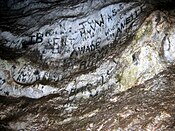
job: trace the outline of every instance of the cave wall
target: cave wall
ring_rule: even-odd
[[[123,131],[128,130],[175,130],[174,118],[175,102],[175,85],[174,81],[175,71],[174,67],[175,55],[174,41],[175,35],[175,28],[174,24],[175,20],[174,4],[173,0],[157,0],[151,1],[137,0],[133,1],[127,0],[73,0],[3,0],[0,3],[0,16],[1,16],[0,29],[0,130],[59,130],[63,131],[82,130],[119,130]]]
[[[152,9],[151,5],[138,2],[130,2],[110,1],[106,2],[94,1],[79,1],[79,3],[69,3],[69,1],[44,2],[49,8],[42,6],[43,2],[37,4],[37,1],[32,2],[26,1],[9,1],[8,7],[12,13],[7,16],[2,16],[4,22],[8,20],[9,22],[1,24],[1,43],[0,47],[1,51],[2,70],[1,77],[3,81],[1,85],[1,95],[5,95],[10,91],[12,96],[32,96],[33,98],[41,97],[49,93],[53,93],[57,87],[63,87],[63,91],[66,82],[67,83],[74,77],[79,76],[82,72],[87,73],[98,68],[103,63],[104,59],[114,52],[119,54],[124,47],[122,47],[134,34],[134,33],[140,26],[146,17]],[[31,95],[31,93],[25,93],[32,89],[32,91],[39,88],[38,92],[43,92],[45,93],[36,93],[39,95]],[[14,17],[11,16],[14,12],[19,13],[23,12],[22,16]],[[10,27],[14,27],[9,32],[6,28],[12,19],[13,21]],[[34,2],[37,6],[38,11],[35,12],[35,10],[33,6]],[[43,8],[39,8],[40,5]],[[24,15],[28,12],[28,15]],[[103,80],[103,75],[101,76]]]

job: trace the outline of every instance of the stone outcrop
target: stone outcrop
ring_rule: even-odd
[[[54,92],[67,91],[70,86],[76,90],[88,84],[94,87],[101,85],[108,81],[110,76],[103,73],[107,70],[110,75],[112,70],[115,71],[118,64],[114,63],[110,63],[111,67],[104,64],[105,59],[113,54],[118,54],[117,57],[119,57],[120,52],[124,49],[123,45],[133,36],[135,32],[140,26],[148,14],[151,10],[151,6],[149,5],[138,2],[118,2],[120,1],[113,2],[111,1],[103,3],[94,1],[88,1],[81,3],[81,2],[73,6],[65,8],[67,14],[62,14],[65,12],[62,4],[56,8],[56,7],[47,14],[42,14],[42,22],[37,23],[27,22],[29,17],[33,17],[33,19],[38,20],[38,13],[32,13],[34,9],[30,6],[23,7],[22,3],[13,7],[12,4],[10,7],[11,11],[14,7],[18,12],[17,7],[25,11],[26,7],[27,12],[31,12],[31,15],[18,18],[14,24],[24,23],[25,31],[18,29],[20,26],[12,28],[19,31],[17,33],[12,30],[8,31],[7,30],[3,31],[3,26],[1,33],[1,44],[2,68],[8,75],[2,74],[2,78],[5,82],[1,85],[2,90],[0,94],[6,95],[8,91],[11,96],[25,96],[33,98],[38,98]],[[80,75],[82,74],[89,74],[90,71],[95,71],[94,83],[85,82],[76,89],[75,83],[72,83],[72,79],[82,79]],[[87,76],[85,81],[93,76]],[[149,7],[150,11],[146,11]],[[9,55],[6,51],[10,51]],[[4,78],[8,76],[10,78]]]
[[[8,2],[2,1],[1,15],[2,15],[0,38],[0,93],[1,97],[0,122],[0,129],[13,130],[90,130],[175,130],[174,118],[175,102],[174,76],[175,72],[174,66],[175,56],[174,40],[175,36],[175,14],[171,7],[168,11],[167,6],[175,4],[172,0],[162,1],[150,1],[146,2],[139,0],[134,2],[117,0],[113,1],[85,1],[48,1],[33,0],[19,1],[9,0]]]

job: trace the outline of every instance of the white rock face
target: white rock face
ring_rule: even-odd
[[[87,17],[76,20],[71,18],[65,20],[61,20],[57,23],[50,26],[49,25],[42,27],[39,31],[35,33],[31,36],[32,42],[39,43],[37,47],[44,61],[46,58],[46,62],[55,61],[66,58],[70,57],[73,52],[79,57],[85,54],[90,53],[103,47],[104,46],[114,42],[114,40],[119,41],[126,33],[126,31],[133,23],[143,11],[144,5],[140,5],[137,7],[129,10],[127,9],[136,3],[128,3],[130,4],[122,3],[118,4],[110,5],[104,8],[97,12],[95,12]],[[131,31],[130,33],[134,32],[134,27]]]
[[[174,45],[175,38],[175,34],[169,34],[167,35],[164,36],[165,39],[164,44],[163,48],[164,46],[163,50],[164,48],[164,55],[166,59],[169,63],[173,64],[175,60],[175,43]],[[174,27],[172,28],[172,32],[175,32]]]
[[[161,16],[161,22],[157,23],[155,20],[157,16],[157,11],[149,17],[137,32],[133,40],[130,45],[125,48],[120,55],[116,54],[115,53],[105,58],[99,67],[92,71],[85,74],[81,74],[75,77],[71,78],[71,80],[67,82],[63,80],[62,87],[61,85],[58,89],[58,85],[47,85],[40,83],[36,83],[32,85],[22,85],[26,83],[24,83],[17,81],[17,77],[24,68],[25,66],[31,69],[31,72],[27,74],[29,79],[26,79],[31,81],[36,82],[42,81],[42,79],[49,80],[51,81],[51,75],[46,72],[48,71],[41,71],[38,67],[36,76],[39,74],[43,77],[39,78],[40,77],[34,77],[36,70],[35,68],[25,64],[25,60],[21,59],[18,60],[20,64],[18,65],[19,69],[15,69],[16,73],[14,71],[15,76],[11,78],[10,73],[12,63],[1,59],[1,95],[20,96],[25,96],[33,98],[39,98],[46,95],[54,93],[58,93],[63,95],[68,96],[67,99],[71,100],[83,98],[86,99],[97,95],[101,93],[106,90],[112,90],[113,94],[123,91],[127,90],[133,86],[138,85],[143,83],[147,80],[153,78],[157,74],[166,69],[167,63],[173,63],[173,39],[174,35],[172,28],[169,32],[169,37],[166,37],[166,30],[168,27]],[[167,51],[167,43],[169,40],[172,45]],[[7,79],[7,75],[4,75],[4,72],[10,75]],[[169,57],[167,57],[167,53],[169,53]],[[162,49],[165,50],[162,54]],[[162,29],[161,33],[158,32]],[[58,77],[56,74],[55,79]],[[13,84],[8,84],[11,82]],[[169,61],[170,59],[171,56],[171,61]],[[33,71],[33,75],[31,75]],[[161,43],[164,42],[164,44]]]
[[[48,0],[34,5],[34,3],[41,0],[35,0],[29,5],[30,0],[22,1],[11,0],[8,6],[14,10],[23,10],[23,12],[26,16],[18,19],[15,23],[20,27],[18,31],[14,30],[3,30],[4,28],[0,31],[0,98],[2,98],[0,104],[0,130],[6,128],[17,130],[99,130],[162,130],[175,129],[170,125],[174,125],[174,110],[175,104],[174,100],[175,70],[174,66],[175,56],[175,50],[174,41],[175,36],[174,17],[175,12],[171,11],[167,12],[155,11],[148,16],[151,11],[150,5],[139,3],[141,2],[121,2],[110,0],[106,2],[102,0],[98,1],[84,0],[75,5],[68,0],[52,5],[56,0]],[[22,29],[20,23],[27,27]],[[28,11],[32,15],[26,15]],[[19,3],[15,6],[13,2]],[[39,12],[34,10],[40,8]],[[46,10],[40,12],[44,7]],[[50,4],[43,3],[50,1]],[[10,15],[11,14],[7,14],[7,19]],[[69,8],[63,5],[69,5]]]
[[[68,17],[72,12],[72,10],[67,9],[67,14],[62,15],[60,11],[55,17],[59,17],[54,22],[46,24],[37,30],[33,30],[32,34],[26,35],[28,31],[24,32],[23,35],[17,35],[12,32],[5,31],[1,31],[0,37],[4,43],[2,43],[3,48],[8,48],[19,53],[24,53],[23,56],[12,61],[1,60],[2,71],[1,76],[1,95],[21,96],[25,96],[33,98],[38,98],[51,93],[68,92],[68,95],[72,98],[75,93],[78,98],[83,95],[85,98],[96,95],[102,91],[111,88],[115,82],[115,72],[119,66],[112,58],[103,61],[108,54],[114,53],[116,46],[121,45],[126,42],[127,39],[133,35],[140,25],[147,13],[146,8],[148,6],[137,2],[124,3],[124,2],[110,4],[110,1],[105,3],[97,2],[90,5],[91,11],[87,14],[85,4],[82,10],[83,15],[80,17]],[[78,14],[80,7],[74,7],[76,14]],[[8,74],[8,79],[3,75],[4,69]],[[13,8],[22,8],[23,4],[18,4],[18,7],[10,7]],[[18,19],[18,22],[27,19],[26,17]],[[51,17],[53,17],[55,11],[51,11],[52,13]],[[87,72],[86,74],[80,75],[82,72]],[[88,71],[93,70],[93,73]]]
[[[14,36],[11,32],[1,31],[1,38],[7,42],[3,46],[19,50],[26,46],[29,51],[23,56],[12,61],[1,59],[0,70],[0,95],[8,95],[17,97],[24,96],[32,98],[39,98],[46,95],[58,93],[70,100],[93,97],[105,91],[111,91],[112,94],[118,93],[126,90],[136,85],[142,84],[147,80],[152,78],[166,68],[168,64],[172,64],[175,58],[173,41],[174,37],[174,28],[169,29],[165,20],[166,14],[157,11],[149,17],[137,32],[136,31],[144,19],[145,13],[147,6],[136,2],[126,3],[123,2],[110,5],[104,7],[99,10],[94,10],[83,17],[71,18],[59,18],[53,23],[43,26],[29,36]],[[125,45],[121,46],[136,32],[134,39],[127,46]],[[26,45],[25,41],[30,41],[30,45]],[[162,17],[158,16],[160,13]],[[158,17],[160,17],[157,22]]]

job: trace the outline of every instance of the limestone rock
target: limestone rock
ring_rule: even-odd
[[[38,12],[33,12],[34,8],[26,3],[26,8],[22,3],[24,2],[17,2],[17,4],[8,5],[8,8],[16,10],[21,9],[25,12],[26,9],[30,14],[29,16],[19,17],[14,24],[18,24],[21,20],[26,31],[18,29],[21,26],[17,26],[12,29],[17,28],[18,32],[10,31],[2,29],[0,36],[2,42],[0,46],[1,52],[0,51],[1,59],[1,68],[9,73],[9,78],[5,78],[3,74],[1,76],[6,82],[1,85],[0,95],[6,95],[8,94],[16,97],[25,96],[33,98],[39,98],[46,95],[56,93],[65,94],[66,91],[68,96],[69,95],[78,90],[84,90],[84,86],[88,85],[92,86],[93,92],[94,93],[85,93],[89,95],[95,95],[99,92],[108,88],[108,86],[104,85],[107,82],[117,69],[118,64],[107,58],[108,56],[113,57],[113,54],[117,54],[117,58],[123,49],[123,45],[133,36],[135,32],[140,26],[152,8],[151,6],[140,2],[121,2],[117,1],[101,2],[95,2],[89,3],[90,1],[81,2],[64,9],[62,5],[55,7],[53,11],[50,8],[49,18],[47,14],[43,14],[42,17],[46,18],[43,26],[41,22],[33,24],[39,29],[34,29],[32,22],[24,22],[33,15],[35,15],[33,19],[38,19]],[[110,80],[111,84],[115,83],[115,77]],[[3,19],[11,19],[11,17],[6,17]],[[63,14],[64,10],[66,10],[67,14]],[[9,54],[5,53],[8,51],[12,52]],[[62,10],[56,13],[57,9]],[[90,81],[93,77],[94,81]],[[90,7],[87,11],[87,6]],[[81,12],[78,11],[81,7]],[[151,9],[148,12],[147,8]],[[72,16],[73,11],[75,16]],[[83,3],[83,9],[81,6]]]
[[[80,130],[105,130],[166,130],[171,131],[175,130],[175,111],[175,70],[174,66],[175,60],[175,24],[175,14],[174,10],[167,10],[167,6],[175,3],[171,0],[149,1],[146,3],[142,0],[132,1],[126,0],[92,1],[88,0],[74,1],[65,0],[61,1],[53,0],[29,0],[23,1],[9,0],[6,2],[3,0],[1,6],[1,11],[2,19],[0,29],[0,107],[0,129],[5,130],[61,130],[65,131]],[[154,10],[161,7],[162,10]]]

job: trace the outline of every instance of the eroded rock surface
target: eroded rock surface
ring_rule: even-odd
[[[155,10],[165,4],[173,4],[173,1],[148,1],[146,4],[143,0],[133,2],[127,1],[55,1],[12,1],[6,5],[2,0],[2,17],[0,37],[1,41],[0,46],[0,92],[1,96],[0,123],[2,129],[11,130],[88,130],[171,130],[175,130],[175,95],[174,84],[175,74],[174,68],[175,54],[174,42],[175,40],[175,14],[173,10],[165,11]],[[3,15],[8,12],[8,15]]]
[[[164,130],[171,131],[175,130],[175,111],[174,113],[175,105],[175,87],[175,73],[175,69],[172,68],[160,73],[150,80],[147,81],[141,85],[134,87],[126,92],[116,95],[112,95],[110,91],[104,93],[95,97],[91,97],[90,99],[84,99],[76,101],[69,101],[57,95],[51,95],[38,100],[34,100],[26,98],[21,98],[15,99],[13,98],[1,97],[1,121],[3,128],[9,128],[20,130],[20,129],[31,130],[63,130],[67,131],[78,130],[105,130],[103,131],[110,130]]]
[[[26,26],[25,31],[18,29],[19,26],[14,27],[13,29],[17,28],[18,32],[4,30],[4,27],[2,23],[1,40],[2,42],[0,46],[1,52],[1,69],[6,73],[8,73],[8,79],[3,72],[1,77],[6,81],[2,84],[0,94],[5,96],[7,93],[12,96],[25,96],[33,98],[39,98],[48,94],[68,91],[68,96],[72,90],[78,90],[89,84],[93,88],[99,87],[102,90],[100,86],[107,82],[113,73],[110,73],[116,71],[118,65],[117,61],[111,62],[113,58],[112,54],[116,54],[119,58],[120,53],[124,48],[124,44],[133,36],[135,32],[140,26],[152,8],[151,6],[140,2],[119,2],[118,0],[106,2],[88,1],[80,2],[64,9],[62,3],[61,5],[49,10],[49,14],[42,14],[43,21],[46,22],[43,26],[41,22],[33,24],[31,22],[27,22],[29,17],[33,17],[33,19],[38,20],[38,12],[33,12],[33,6],[26,5],[26,8],[20,1],[16,6],[9,5],[10,10],[14,9],[18,11],[17,7],[25,12],[26,9],[32,15],[17,18],[13,24],[19,24],[18,22],[23,21],[23,26]],[[93,91],[93,94],[88,95],[96,95],[99,91]],[[11,19],[10,15],[9,17],[2,17],[5,19]],[[92,83],[90,77],[94,79]],[[5,53],[10,50],[9,54]],[[66,14],[62,13],[66,10]],[[75,79],[79,79],[77,83]],[[111,59],[107,58],[110,55]],[[84,78],[84,82],[79,82],[83,80]],[[32,28],[29,24],[32,24]],[[89,79],[90,82],[86,81]],[[92,71],[95,73],[90,73]]]

